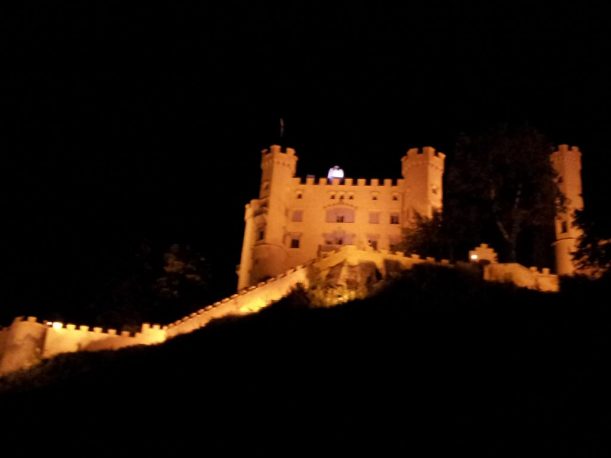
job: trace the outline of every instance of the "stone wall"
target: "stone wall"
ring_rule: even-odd
[[[386,250],[360,249],[354,246],[345,246],[338,250],[326,253],[321,257],[302,265],[297,266],[273,278],[242,290],[238,293],[201,309],[166,326],[143,324],[140,332],[132,334],[115,330],[69,324],[41,322],[34,317],[17,317],[9,327],[0,329],[0,375],[29,367],[41,361],[61,353],[84,351],[113,350],[135,345],[148,345],[161,343],[170,338],[202,328],[216,318],[253,313],[284,297],[299,285],[304,286],[317,305],[330,306],[367,296],[385,280],[422,263],[453,267],[447,260],[424,259],[417,255],[408,256],[398,252],[390,252]],[[558,292],[558,276],[549,273],[549,269],[528,268],[516,263],[490,263],[483,266],[483,276],[486,281],[509,282],[517,286],[548,292]]]

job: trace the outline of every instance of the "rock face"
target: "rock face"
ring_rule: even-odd
[[[384,276],[373,261],[364,261],[353,263],[344,260],[323,270],[313,265],[310,272],[310,287],[308,294],[313,304],[317,306],[331,306],[355,299],[362,299],[374,293],[383,283]]]

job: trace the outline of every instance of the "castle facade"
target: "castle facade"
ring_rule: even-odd
[[[295,176],[298,157],[293,149],[273,145],[262,151],[261,167],[262,171],[259,197],[250,201],[245,208],[245,227],[240,264],[238,268],[238,290],[251,286],[345,245],[393,251],[400,242],[404,231],[414,224],[415,214],[430,218],[434,211],[442,210],[444,161],[446,156],[431,147],[409,149],[401,159],[401,179],[385,179],[343,178],[343,172],[334,167],[328,177],[316,179],[310,176],[304,180]],[[566,198],[565,208],[556,215],[555,228],[556,240],[554,244],[556,263],[556,272],[560,275],[571,275],[576,271],[572,255],[576,248],[581,230],[574,225],[574,211],[583,208],[581,173],[581,152],[577,146],[560,145],[550,156],[551,163],[557,174],[557,185]]]
[[[401,159],[401,179],[337,178],[337,168],[327,177],[318,178],[308,177],[304,180],[295,176],[298,157],[293,149],[274,145],[262,151],[261,167],[262,171],[259,197],[246,204],[244,236],[240,264],[238,270],[238,290],[256,284],[344,245],[391,250],[402,240],[402,231],[412,225],[416,214],[428,217],[442,208],[443,178],[445,155],[430,147],[410,149]]]

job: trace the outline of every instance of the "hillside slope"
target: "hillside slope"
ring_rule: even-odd
[[[300,291],[258,314],[240,319],[227,319],[157,347],[133,348],[116,352],[69,354],[47,362],[34,370],[0,381],[0,410],[4,420],[2,444],[19,456],[55,450],[69,455],[108,456],[112,454],[181,456],[189,451],[202,455],[235,454],[246,456],[340,454],[345,457],[359,452],[379,456],[411,452],[419,456],[443,453],[495,456],[522,456],[526,451],[544,456],[603,456],[611,452],[607,438],[611,420],[607,371],[611,322],[605,301],[594,297],[610,292],[607,284],[569,285],[561,295],[545,294],[484,283],[466,273],[424,266],[406,273],[401,280],[376,297],[329,309],[311,309]]]

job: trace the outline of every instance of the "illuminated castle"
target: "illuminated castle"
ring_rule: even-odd
[[[446,260],[436,260],[391,250],[399,242],[403,229],[410,227],[416,213],[429,217],[442,206],[442,180],[445,156],[432,148],[410,149],[402,159],[402,179],[371,180],[343,178],[343,172],[334,167],[327,178],[302,180],[295,177],[297,157],[294,150],[273,146],[262,152],[262,177],[259,197],[246,206],[246,224],[239,275],[239,292],[166,325],[143,324],[139,332],[134,333],[67,323],[51,322],[31,317],[16,317],[8,327],[0,328],[0,376],[29,367],[61,353],[101,350],[115,350],[129,346],[157,344],[204,327],[212,320],[232,315],[243,315],[255,312],[284,297],[298,286],[305,288],[320,305],[329,306],[367,296],[375,285],[392,276],[394,272],[408,270],[422,263],[450,268],[459,267]],[[562,275],[571,275],[575,270],[571,255],[581,232],[573,226],[574,210],[582,208],[581,187],[581,154],[578,148],[561,145],[550,157],[558,176],[558,186],[567,198],[564,210],[556,215],[556,271]],[[483,244],[469,252],[469,259],[482,263],[483,280],[510,283],[519,287],[549,292],[559,292],[559,279],[546,268],[526,267],[516,263],[499,263],[494,249]]]
[[[430,147],[408,150],[401,160],[402,179],[360,179],[343,178],[343,171],[336,166],[330,170],[327,178],[308,177],[305,181],[295,176],[297,157],[294,149],[273,145],[268,149],[262,150],[262,173],[259,197],[245,206],[245,229],[239,270],[238,290],[275,276],[295,266],[316,258],[325,252],[346,245],[392,250],[400,242],[403,230],[413,224],[415,213],[428,217],[442,208],[442,183],[445,155]],[[558,176],[558,185],[566,198],[565,210],[557,215],[555,227],[556,236],[555,249],[557,274],[572,275],[575,270],[572,258],[580,232],[574,225],[574,210],[583,208],[581,178],[581,154],[578,148],[561,145],[551,156],[551,162]]]
[[[392,249],[401,241],[402,230],[413,224],[415,213],[428,217],[442,208],[442,181],[445,155],[430,147],[409,149],[401,160],[402,179],[361,179],[343,178],[343,171],[336,166],[329,171],[329,176],[317,179],[310,177],[303,180],[295,176],[298,157],[292,148],[281,149],[277,144],[263,150],[261,164],[262,172],[259,196],[246,205],[244,238],[238,275],[238,291],[318,257],[323,253],[345,245],[354,245],[359,248]]]

